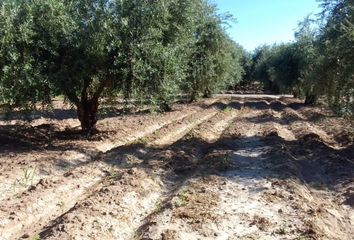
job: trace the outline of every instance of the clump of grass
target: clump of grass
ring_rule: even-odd
[[[186,136],[186,138],[190,139],[195,138],[199,135],[198,134],[195,130],[196,129],[191,130]]]
[[[18,185],[22,187],[28,187],[32,185],[35,177],[36,171],[36,167],[34,168],[28,168],[22,169],[23,173],[23,177],[19,179],[16,179],[16,180],[13,185],[14,190]]]
[[[40,236],[37,234],[33,236],[32,235],[31,240],[41,240]]]
[[[217,166],[217,169],[223,171],[230,169],[233,165],[232,161],[229,155],[227,154],[225,154]]]
[[[300,236],[295,239],[296,240],[307,240],[314,239],[309,237],[304,236]]]
[[[275,231],[275,233],[280,234],[278,235],[283,235],[287,234],[286,227],[285,226],[281,226],[280,228]]]
[[[29,168],[25,168],[27,169],[23,169],[23,173],[24,175],[22,181],[23,184],[27,186],[33,184],[33,180],[35,176],[36,168],[33,169]]]
[[[155,203],[155,206],[158,212],[159,211],[162,209],[163,203],[160,199]]]
[[[208,156],[207,156],[206,160],[206,164],[209,166],[214,168],[219,171],[226,171],[232,168],[233,166],[233,162],[229,154],[227,153],[219,154],[221,153],[216,153]]]
[[[61,208],[63,208],[65,205],[66,204],[62,201],[60,201],[57,205]]]
[[[143,161],[141,160],[137,157],[133,155],[126,155],[125,157],[125,161],[124,166],[127,167],[128,167],[130,168],[138,165]]]
[[[188,198],[189,192],[186,190],[182,190],[178,195],[178,197],[174,203],[174,205],[178,207],[185,206],[188,202],[189,199]]]
[[[130,145],[147,145],[148,141],[149,140],[145,137],[144,137],[137,139],[131,142]]]
[[[232,111],[232,108],[229,106],[227,106],[227,107],[223,109],[223,111],[224,113],[228,113]]]
[[[153,107],[149,108],[150,115],[151,114],[156,114],[161,113],[161,109],[160,109],[157,107]]]

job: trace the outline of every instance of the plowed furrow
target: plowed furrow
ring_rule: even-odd
[[[192,115],[187,118],[184,123],[180,122],[178,122],[164,129],[163,130],[162,132],[158,132],[151,140],[147,140],[150,145],[155,146],[165,146],[170,145],[177,141],[189,132],[200,124],[216,115],[218,111],[215,109],[211,109],[209,110],[205,110],[203,113],[199,112]]]
[[[173,195],[170,202],[166,204],[166,207],[149,218],[142,229],[140,229],[136,237],[139,239],[161,239],[161,237],[170,237],[170,239],[214,239],[220,236],[223,240],[233,236],[226,235],[222,235],[221,226],[217,223],[222,219],[217,210],[219,202],[224,200],[220,198],[220,191],[224,188],[226,183],[224,177],[216,175],[215,170],[225,166],[219,165],[219,163],[225,161],[225,156],[229,156],[229,151],[226,152],[214,150],[217,147],[212,144],[209,147],[209,153],[204,157],[207,165],[206,170],[199,169],[200,174],[195,175],[191,178],[185,181],[183,185]],[[259,124],[255,124],[244,129],[242,124],[238,126],[240,118],[224,125],[224,129],[230,129],[235,128],[241,130],[235,135],[230,135],[228,131],[224,131],[224,134],[220,137],[246,137],[245,142],[239,143],[240,146],[251,144],[253,148],[260,144],[254,144],[246,138],[248,138],[258,134],[262,131]],[[208,128],[198,130],[199,134]]]
[[[141,220],[145,216],[156,206],[163,192],[163,184],[158,177],[152,177],[152,174],[147,171],[140,169],[132,169],[128,172],[125,172],[119,180],[113,179],[106,182],[104,186],[84,200],[78,203],[74,209],[57,220],[56,224],[46,231],[42,232],[40,235],[42,239],[70,239],[74,238],[87,239],[125,239],[129,238],[135,227]]]
[[[65,151],[50,151],[32,152],[28,154],[19,154],[13,157],[19,163],[12,164],[8,164],[6,168],[1,169],[0,178],[0,202],[15,195],[27,190],[30,186],[35,185],[41,180],[53,176],[61,175],[72,168],[74,168],[78,165],[86,163],[93,159],[91,155],[92,154],[80,152],[73,150],[69,150]]]
[[[239,111],[234,110],[230,110],[230,112],[224,112],[222,111],[218,113],[210,119],[206,121],[199,126],[191,133],[193,136],[198,138],[209,143],[211,143],[216,141],[220,138],[222,134],[240,113],[239,112]]]
[[[183,112],[180,114],[175,114],[171,117],[167,119],[165,119],[162,117],[157,119],[155,123],[156,124],[154,124],[150,126],[145,126],[142,124],[133,130],[131,129],[124,128],[124,134],[125,138],[123,139],[118,139],[114,141],[109,141],[99,144],[96,146],[97,150],[104,152],[106,152],[114,148],[121,146],[126,145],[137,140],[155,132],[161,129],[166,126],[171,124],[177,121],[181,121],[185,118],[194,113],[198,110],[196,109],[191,110]]]
[[[229,139],[226,145],[220,145],[210,154],[213,161],[229,159],[233,166],[225,172],[207,172],[201,176],[196,176],[187,181],[173,197],[170,204],[150,218],[138,235],[139,239],[202,239],[332,239],[351,239],[353,232],[350,226],[353,222],[350,217],[353,210],[349,207],[336,205],[332,193],[317,190],[306,183],[302,175],[303,169],[297,164],[306,164],[301,161],[311,162],[312,156],[308,159],[294,157],[289,151],[285,144],[297,144],[299,149],[306,147],[295,138],[295,134],[289,126],[278,123],[274,117],[267,117],[262,120],[262,112],[251,111],[242,117],[258,117],[259,123],[251,123],[244,119],[237,119],[228,130],[230,134],[224,133]],[[317,130],[305,124],[303,128],[311,133]],[[304,169],[313,173],[320,172],[319,168]],[[279,154],[284,151],[284,155]]]
[[[14,166],[10,163],[6,169],[2,169],[0,176],[0,201],[15,195],[24,191],[29,187],[38,183],[41,179],[45,179],[51,176],[61,175],[67,171],[80,165],[88,162],[94,158],[94,154],[87,152],[71,150],[69,151],[51,151],[38,153],[36,159],[32,159],[24,154],[16,154],[14,157],[16,161],[27,163],[25,165],[18,164]],[[162,116],[156,120],[154,124],[150,125],[139,124],[135,127],[127,129],[126,127],[122,129],[124,137],[114,141],[109,140],[102,143],[96,144],[95,148],[102,152],[106,152],[114,148],[126,145],[150,134],[176,121],[179,121],[184,118],[195,112],[197,108],[193,108],[189,110],[178,113],[173,113],[173,116]]]
[[[19,237],[29,229],[27,228],[32,228],[34,224],[38,222],[44,224],[47,220],[57,216],[73,206],[85,193],[102,179],[105,175],[103,169],[109,167],[98,163],[87,165],[61,176],[54,177],[46,180],[42,180],[36,185],[31,186],[27,191],[2,203],[0,213],[0,235],[6,239],[15,239]]]
[[[3,220],[0,225],[0,233],[9,238],[18,237],[25,232],[32,232],[36,228],[32,225],[47,224],[48,222],[74,206],[78,199],[86,193],[89,188],[101,181],[107,172],[111,171],[109,166],[96,161],[75,168],[72,172],[68,173],[75,176],[67,179],[59,176],[53,178],[59,180],[47,179],[54,184],[44,189],[38,184],[34,187],[30,187],[30,190],[19,196],[18,199],[10,199],[2,205],[4,210],[0,216]],[[211,116],[210,110],[204,110],[200,112],[201,118],[195,121],[199,123]],[[175,140],[177,136],[183,136],[178,128],[172,128],[170,132]],[[180,124],[192,127],[194,123],[186,116]],[[37,200],[43,198],[39,205]],[[48,211],[43,210],[44,205]],[[12,212],[15,212],[15,218],[12,213]],[[83,176],[81,180],[78,176]],[[176,130],[177,133],[171,132]]]
[[[297,121],[290,125],[290,129],[295,133],[297,139],[307,135],[313,134],[312,135],[316,136],[321,140],[326,143],[333,146],[336,146],[337,144],[334,139],[330,136],[323,130],[313,124],[309,123],[305,121]]]
[[[78,237],[83,239],[90,238],[111,239],[128,239],[134,236],[137,229],[144,224],[144,219],[161,207],[164,200],[176,189],[175,185],[191,174],[178,177],[178,181],[171,185],[166,179],[170,179],[175,173],[168,171],[156,174],[147,166],[142,165],[128,171],[120,181],[114,181],[95,193],[78,205],[76,209],[65,215],[59,220],[57,224],[41,234],[44,239],[58,239]],[[198,157],[194,154],[203,150],[206,144],[198,143],[187,149],[183,143],[180,147],[178,142],[166,152],[177,154],[183,150],[182,155]],[[153,155],[146,154],[142,155],[138,153],[152,150],[145,150],[137,149],[135,153],[131,151],[128,155],[142,158],[143,162],[152,161]],[[203,122],[197,127],[206,131],[213,130],[214,126]],[[100,204],[87,207],[87,202],[96,202]],[[219,124],[218,131],[222,131],[221,125],[227,128],[227,124]],[[186,136],[181,142],[188,142],[190,136]],[[200,119],[204,119],[203,113],[200,113]],[[212,114],[206,110],[206,116]],[[82,221],[81,228],[77,227]],[[60,231],[62,227],[66,231]],[[201,120],[195,120],[196,123]],[[217,124],[218,120],[213,122]],[[162,149],[156,151],[163,151]]]
[[[53,163],[41,167],[41,171],[52,170],[32,179],[33,184],[21,194],[10,194],[0,202],[0,240],[25,238],[34,239],[155,239],[270,239],[350,239],[353,234],[353,210],[350,206],[352,183],[351,163],[344,160],[351,157],[351,149],[333,149],[336,144],[331,135],[326,133],[325,127],[310,121],[306,116],[291,108],[285,102],[243,98],[239,101],[230,102],[212,99],[203,106],[199,103],[179,111],[152,117],[127,116],[115,132],[102,141],[86,142],[91,147],[60,154],[60,150],[45,156],[46,152],[41,153],[39,163],[53,157]],[[66,167],[50,170],[54,163],[62,158],[70,164]],[[6,172],[14,171],[16,176],[21,174],[21,164],[13,168],[0,169]],[[109,123],[112,118],[101,124],[102,129],[113,129]],[[35,161],[29,168],[39,167]],[[15,161],[26,154],[17,154]],[[5,176],[0,174],[0,190],[2,180]],[[134,124],[128,125],[129,119],[133,119]]]

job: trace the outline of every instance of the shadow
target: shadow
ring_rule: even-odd
[[[54,109],[51,111],[46,110],[42,111],[37,110],[33,111],[23,110],[19,110],[7,113],[0,114],[0,120],[7,121],[19,120],[26,121],[31,121],[36,120],[42,118],[54,119],[59,120],[64,120],[69,119],[76,118],[76,110],[72,109]]]
[[[178,192],[187,180],[204,176],[219,176],[233,181],[264,180],[273,179],[277,180],[291,179],[319,190],[326,188],[334,191],[338,185],[350,182],[354,177],[354,164],[353,160],[354,152],[354,144],[340,150],[332,148],[321,141],[320,137],[313,133],[305,135],[295,141],[287,141],[279,136],[276,131],[264,136],[241,137],[224,134],[222,138],[215,142],[211,143],[189,135],[166,147],[158,147],[152,146],[147,143],[139,142],[115,148],[105,153],[98,153],[93,160],[104,162],[118,169],[127,170],[135,168],[150,172],[161,174],[165,185],[171,187],[171,194]],[[223,109],[228,106],[236,108],[244,106],[242,102],[234,101],[228,105],[220,104],[209,106]],[[251,102],[250,105],[262,108],[271,108],[272,104],[262,102]],[[41,238],[50,235],[50,231],[45,231],[40,234]],[[351,203],[351,196],[347,196],[344,203]],[[62,162],[57,166],[65,167],[66,162]],[[283,107],[283,104],[278,104],[272,107]],[[251,191],[262,191],[259,189],[251,189]],[[77,166],[91,163],[87,162]],[[57,223],[53,223],[49,229]],[[165,204],[160,210],[165,208]]]
[[[14,125],[0,126],[0,153],[5,152],[9,152],[13,151],[18,152],[22,152],[29,151],[35,149],[39,149],[50,145],[52,141],[52,136],[55,131],[53,125],[49,124],[44,124],[35,127],[24,125]]]
[[[286,108],[291,108],[295,110],[298,110],[306,106],[305,104],[297,103],[291,103],[287,104],[279,100],[264,100],[260,101],[250,102],[245,103],[245,106],[247,106],[253,109],[262,110],[270,109],[276,111],[276,112],[280,112],[284,110]]]
[[[163,174],[162,179],[165,186],[169,186],[170,191],[166,196],[160,207],[150,214],[146,219],[167,208],[171,208],[171,200],[176,193],[180,192],[186,182],[191,179],[218,176],[229,179],[231,181],[266,180],[273,179],[274,181],[288,179],[296,180],[301,184],[305,184],[317,189],[329,188],[334,189],[338,184],[351,181],[354,176],[354,164],[351,160],[354,153],[354,145],[341,150],[335,150],[322,143],[319,138],[312,134],[307,135],[295,141],[286,141],[280,137],[275,132],[266,136],[241,138],[233,136],[223,138],[212,144],[195,137],[186,137],[166,147],[155,147],[140,143],[118,147],[98,156],[95,160],[104,162],[122,170],[126,170],[130,174],[134,174],[134,169],[140,169],[146,172]],[[58,217],[45,228],[39,235],[44,238],[51,235],[51,229],[60,223],[62,217]],[[230,156],[231,163],[225,168],[220,168],[219,162],[225,161],[225,156]],[[145,228],[149,226],[143,224],[136,232],[141,234]],[[252,188],[248,191],[260,191],[267,190],[267,188]],[[344,203],[349,205],[352,196],[348,196]],[[109,179],[120,182],[120,176]]]
[[[280,101],[271,101],[270,106],[271,109],[278,112],[282,111],[287,107],[288,107],[290,106]]]
[[[350,180],[354,177],[354,162],[351,160],[354,155],[354,144],[339,150],[330,147],[321,141],[319,136],[312,134],[305,135],[300,139],[293,141],[286,141],[274,132],[262,137],[247,137],[243,138],[235,137],[224,137],[214,143],[209,143],[197,138],[184,138],[169,146],[161,148],[141,144],[137,144],[116,148],[103,155],[100,159],[112,165],[122,167],[147,167],[158,166],[171,171],[178,175],[190,175],[192,171],[198,170],[200,174],[219,174],[234,178],[235,174],[239,174],[241,178],[266,179],[266,178],[295,179],[319,189],[324,186],[331,189],[340,183]],[[227,153],[231,155],[239,171],[235,171],[232,168],[223,172],[213,168],[211,164],[205,162],[205,158],[210,154],[216,152]],[[253,174],[246,174],[249,169]],[[253,165],[257,160],[260,164]],[[243,153],[240,155],[235,153]]]
[[[0,154],[5,154],[10,152],[21,153],[25,153],[34,150],[55,150],[64,151],[78,148],[65,141],[73,141],[77,140],[88,141],[100,141],[108,136],[113,132],[109,131],[98,131],[93,135],[88,135],[84,133],[78,128],[74,128],[62,130],[58,130],[54,124],[42,124],[37,126],[33,126],[26,124],[19,124],[15,125],[10,125],[0,126]]]
[[[308,107],[307,105],[300,103],[293,102],[287,103],[282,102],[284,101],[278,100],[273,99],[275,98],[262,97],[247,99],[249,98],[236,97],[232,97],[231,99],[233,103],[237,103],[237,109],[241,104],[241,106],[250,108],[256,110],[266,110],[268,109],[273,110],[277,112],[281,112],[282,111],[286,108],[291,108],[295,110],[298,110],[304,107]]]
[[[309,107],[310,106],[303,103],[295,102],[291,103],[288,103],[287,106],[295,110],[300,110],[300,109],[305,107]]]
[[[290,115],[282,114],[281,117],[276,117],[270,113],[263,113],[263,114],[253,117],[247,117],[245,118],[248,122],[253,123],[260,124],[269,123],[274,122],[272,123],[277,123],[281,125],[288,125],[294,122],[299,121],[304,121],[304,119],[302,119],[299,117],[294,115]]]
[[[35,111],[30,111],[20,110],[8,113],[9,114],[2,113],[2,115],[0,111],[0,121],[11,121],[15,120],[24,121],[30,121],[37,120],[43,118],[54,120],[60,120],[77,119],[77,113],[76,109],[54,109],[51,111],[46,110],[42,111],[37,110]],[[124,108],[122,105],[121,107],[101,107],[97,114],[100,120],[107,118],[115,117],[120,116],[142,115],[146,114],[151,113],[151,108],[144,108],[140,109],[135,107]]]
[[[205,106],[206,109],[215,108],[221,110],[225,110],[229,105],[230,104],[226,104],[222,102],[217,102],[213,103],[211,105]]]
[[[244,102],[244,107],[246,107],[250,108],[254,110],[264,110],[269,109],[271,108],[269,103],[265,100],[261,100],[263,101],[249,101],[245,103]]]
[[[0,153],[5,152],[14,152],[19,153],[41,149],[54,149],[53,142],[61,143],[72,140],[95,141],[99,141],[108,137],[114,131],[109,131],[95,130],[94,134],[86,135],[88,134],[82,132],[78,121],[76,127],[73,127],[64,129],[59,129],[61,123],[55,124],[49,122],[51,120],[58,120],[77,119],[76,111],[72,109],[66,109],[62,110],[56,109],[52,112],[46,111],[36,111],[29,115],[26,116],[24,111],[18,111],[13,113],[5,120],[24,120],[29,121],[42,118],[48,118],[45,121],[50,123],[46,123],[34,126],[27,122],[11,123],[6,124],[6,122],[0,125]],[[102,108],[98,114],[99,120],[104,120],[105,118],[109,118],[123,116],[129,117],[134,116],[143,116],[151,114],[151,109],[121,108]],[[172,111],[179,111],[178,107]],[[26,120],[28,116],[31,118]],[[57,149],[62,149],[62,146]]]
[[[234,109],[238,110],[242,110],[241,109],[243,105],[241,102],[235,101],[231,101],[233,102],[229,103],[229,106]]]

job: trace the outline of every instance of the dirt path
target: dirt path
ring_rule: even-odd
[[[229,136],[223,135],[228,138],[217,144],[215,148],[204,157],[205,166],[201,168],[198,174],[187,180],[174,195],[169,203],[158,212],[148,219],[147,223],[138,235],[141,239],[285,239],[352,239],[354,231],[353,226],[353,209],[349,206],[332,204],[338,201],[333,190],[318,190],[318,186],[306,182],[305,174],[308,169],[297,166],[293,156],[290,160],[288,150],[284,145],[284,152],[278,144],[283,143],[282,137],[274,134],[275,132],[287,137],[289,129],[283,129],[277,124],[250,124],[237,120],[238,127],[228,129]],[[262,112],[255,113],[251,111],[240,117],[256,117],[261,118]],[[304,126],[304,130],[311,134],[311,129]],[[215,172],[212,167],[227,171]],[[328,157],[328,152],[322,151],[323,157]],[[332,181],[336,174],[344,174],[340,171],[332,175]],[[209,164],[221,161],[221,165]],[[311,163],[311,158],[305,160]],[[267,133],[272,135],[264,137]],[[279,157],[279,151],[283,156]],[[287,134],[281,132],[285,130]]]
[[[32,167],[38,166],[49,158],[60,156],[74,162],[67,167],[44,174],[30,182],[27,190],[0,198],[0,239],[28,238],[33,239],[338,239],[351,240],[354,235],[354,174],[353,149],[346,128],[326,128],[325,123],[337,121],[331,116],[323,115],[321,120],[312,121],[313,117],[308,109],[298,108],[296,100],[267,96],[251,96],[252,98],[233,96],[232,98],[216,99],[181,108],[170,114],[155,116],[134,116],[123,119],[108,119],[100,123],[103,130],[98,139],[88,142],[69,139],[65,144],[72,144],[76,147],[83,147],[84,151],[78,152],[75,147],[61,152],[59,148],[52,152],[36,150],[15,153],[12,160],[2,165],[9,179],[17,179],[16,168],[21,170],[20,157],[25,156],[24,162],[34,156],[39,156]],[[62,142],[55,140],[52,145],[63,146]],[[0,190],[4,192],[5,185],[0,185]],[[115,126],[119,126],[118,130],[110,132]],[[340,129],[341,138],[335,134]],[[46,164],[48,170],[54,165]],[[111,126],[111,120],[117,121]],[[337,119],[341,123],[345,120]]]

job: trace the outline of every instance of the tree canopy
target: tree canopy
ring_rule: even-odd
[[[263,82],[266,88],[278,93],[292,93],[296,96],[305,98],[305,102],[312,104],[316,102],[319,98],[323,98],[338,114],[353,116],[354,110],[354,3],[350,0],[320,0],[323,10],[319,19],[313,19],[309,16],[304,19],[300,24],[295,34],[295,41],[290,43],[267,46],[261,46],[254,51],[252,58],[253,62],[251,74],[253,79]]]
[[[0,101],[10,109],[14,107],[32,108],[39,102],[50,104],[52,97],[61,93],[78,109],[78,116],[83,130],[88,131],[95,126],[100,99],[119,95],[127,99],[131,98],[159,105],[164,110],[168,110],[170,104],[179,94],[188,93],[193,100],[201,94],[209,95],[221,87],[234,84],[241,79],[242,72],[240,47],[229,38],[225,31],[225,22],[232,19],[216,13],[218,9],[204,0],[136,0],[132,1],[114,0],[92,0],[88,1],[74,0],[59,1],[55,0],[5,0],[0,3]]]
[[[191,101],[201,96],[210,97],[212,93],[240,82],[256,80],[263,82],[266,88],[276,93],[293,93],[296,97],[304,98],[306,103],[313,104],[321,97],[339,114],[352,116],[354,111],[354,5],[353,0],[321,0],[322,12],[320,17],[314,20],[309,16],[302,21],[295,33],[295,41],[288,43],[261,46],[249,53],[231,39],[226,32],[227,23],[233,20],[231,16],[218,13],[217,8],[206,0],[90,0],[86,1],[76,0],[1,0],[0,5],[0,104],[10,110],[14,108],[32,109],[39,103],[50,105],[53,96],[64,95],[76,108],[83,131],[89,131],[96,126],[97,113],[101,100],[117,97],[155,104],[163,110],[169,110],[171,104],[179,95],[187,95]]]

